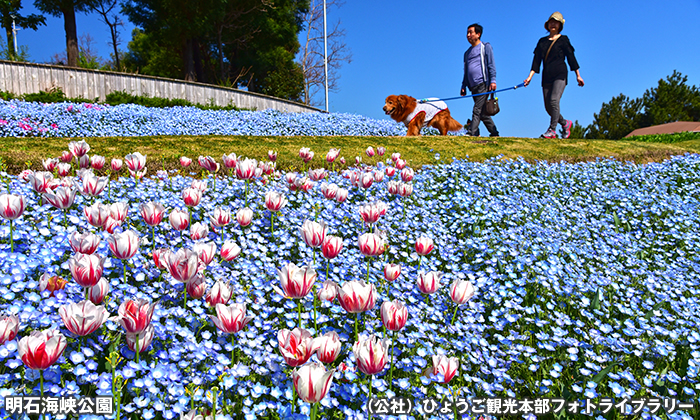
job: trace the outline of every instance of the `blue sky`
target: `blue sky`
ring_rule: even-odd
[[[346,31],[345,41],[353,56],[353,62],[342,66],[338,92],[330,92],[329,111],[360,114],[378,119],[389,119],[382,113],[384,98],[391,94],[408,94],[417,98],[433,97],[446,98],[458,96],[463,73],[463,53],[469,46],[466,37],[467,25],[479,22],[484,28],[483,40],[493,45],[497,70],[498,89],[520,84],[530,71],[533,49],[538,39],[545,35],[544,23],[552,12],[560,11],[566,20],[563,34],[568,35],[574,48],[586,86],[578,88],[572,71],[561,104],[563,117],[588,125],[604,103],[620,93],[637,98],[675,70],[688,76],[688,84],[700,86],[700,41],[696,21],[700,13],[700,0],[652,1],[648,0],[529,2],[495,0],[488,2],[444,1],[380,1],[348,0],[341,8],[328,11],[329,24],[339,20]],[[494,119],[502,136],[537,137],[547,129],[549,118],[544,109],[539,75],[535,75],[529,87],[498,94],[502,110]],[[31,59],[37,62],[48,62],[54,54],[66,49],[62,19],[49,17],[46,26],[37,31],[21,30],[18,35],[19,45],[27,45]],[[90,34],[100,55],[106,58],[110,52],[108,27],[95,15],[78,14],[77,19],[78,35]],[[472,98],[448,101],[453,116],[463,123],[471,116]],[[125,20],[122,37],[124,50],[133,26]],[[35,12],[31,1],[25,0],[23,13]]]

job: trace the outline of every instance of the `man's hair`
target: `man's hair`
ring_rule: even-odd
[[[468,28],[474,28],[474,31],[475,33],[480,35],[481,38],[483,32],[483,28],[480,24],[476,23],[475,24],[469,25]]]

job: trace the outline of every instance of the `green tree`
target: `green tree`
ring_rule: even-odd
[[[66,65],[70,67],[78,67],[79,53],[76,19],[75,16],[77,11],[84,13],[89,11],[92,0],[34,0],[35,7],[42,12],[58,17],[63,17],[64,21],[64,28],[66,36],[66,49],[67,61]]]
[[[622,94],[620,94],[609,102],[603,104],[599,113],[594,113],[594,119],[592,123],[588,128],[588,132],[585,138],[598,139],[621,139],[635,129],[640,127],[640,123],[642,115],[643,103],[640,98],[632,99]]]
[[[123,55],[122,65],[125,71],[129,72],[176,79],[182,78],[182,61],[177,53],[178,47],[174,42],[170,42],[166,39],[159,39],[152,34],[148,34],[136,27],[132,32],[132,39],[128,44],[128,51]]]
[[[687,86],[688,77],[674,70],[673,74],[664,80],[660,79],[657,87],[649,89],[645,92],[642,98],[645,110],[644,114],[641,120],[642,127],[668,123],[678,121],[700,121],[700,90],[695,86]]]
[[[22,7],[21,0],[0,0],[0,24],[6,33],[7,45],[7,58],[15,61],[18,57],[18,53],[14,48],[14,43],[13,22],[16,27],[23,29],[28,29],[37,30],[40,25],[45,25],[45,17],[41,15],[32,14],[24,16],[19,13]]]

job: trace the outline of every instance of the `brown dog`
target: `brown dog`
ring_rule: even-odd
[[[406,136],[419,136],[422,128],[427,126],[436,128],[442,135],[446,135],[448,131],[454,132],[464,128],[459,122],[452,118],[449,110],[445,102],[437,100],[423,103],[419,103],[415,98],[407,95],[391,95],[386,98],[384,107],[383,108],[384,112],[397,122],[403,122],[408,129]]]

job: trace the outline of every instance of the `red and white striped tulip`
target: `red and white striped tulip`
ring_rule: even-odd
[[[107,185],[109,181],[109,177],[99,177],[95,175],[91,172],[89,172],[83,176],[81,193],[84,195],[93,196],[97,196],[103,192]]]
[[[29,335],[22,338],[18,344],[18,352],[22,361],[28,368],[36,370],[44,370],[56,363],[67,346],[67,342],[65,338],[61,333],[54,329],[50,329],[42,331],[34,330]]]
[[[210,216],[210,223],[214,226],[219,228],[228,225],[231,221],[231,215],[230,210],[224,209],[220,207],[216,207],[213,212]]]
[[[78,336],[85,336],[91,334],[101,327],[109,315],[103,306],[97,306],[88,300],[84,300],[78,303],[71,303],[60,307],[58,311],[61,318],[66,328],[72,333]]]
[[[73,154],[69,151],[63,151],[61,157],[58,159],[63,163],[69,163],[71,162],[73,158]]]
[[[321,248],[323,256],[328,259],[333,259],[337,257],[343,248],[343,239],[337,236],[327,235],[324,240]]]
[[[72,276],[76,283],[82,287],[91,287],[97,284],[102,276],[105,258],[95,254],[85,254],[77,253],[68,260],[69,268],[71,272]]]
[[[406,166],[406,162],[402,159],[398,159],[395,161],[395,165],[398,170],[403,170]]]
[[[164,263],[165,267],[175,280],[185,283],[192,280],[196,275],[198,271],[199,261],[199,255],[194,251],[183,248],[175,252],[168,252],[165,256]]]
[[[59,163],[56,168],[56,170],[59,176],[64,177],[70,175],[72,168],[70,164],[66,163]]]
[[[327,154],[325,160],[329,163],[333,163],[338,157],[341,149],[331,148]]]
[[[195,222],[190,228],[190,235],[191,239],[195,241],[200,240],[208,236],[209,230],[208,226],[206,224],[199,222]]]
[[[315,339],[317,341],[318,347],[316,353],[319,359],[322,363],[329,364],[334,363],[340,353],[342,346],[337,332],[333,331],[330,331]]]
[[[236,333],[242,330],[253,318],[252,316],[246,316],[246,307],[245,303],[241,304],[233,303],[231,305],[217,304],[215,308],[216,310],[216,316],[210,314],[209,316],[218,329],[226,333]]]
[[[106,296],[110,289],[110,285],[106,278],[101,277],[97,284],[93,286],[88,289],[88,298],[93,304],[97,305],[101,304]]]
[[[198,161],[199,165],[206,170],[213,173],[217,172],[220,168],[220,164],[216,162],[214,158],[210,156],[199,156]]]
[[[257,161],[253,159],[246,158],[241,161],[239,160],[236,166],[236,174],[237,178],[244,180],[249,180],[255,178],[255,171],[257,167]]]
[[[89,232],[83,233],[77,232],[79,231],[74,231],[69,238],[69,243],[73,251],[77,253],[88,254],[93,254],[96,250],[101,242],[101,238],[94,234]]]
[[[217,245],[213,242],[199,242],[194,244],[192,249],[198,256],[200,261],[206,265],[209,265],[212,261],[217,251]]]
[[[179,160],[180,164],[183,168],[189,167],[191,165],[192,161],[193,160],[185,156],[181,156]]]
[[[42,164],[45,170],[45,171],[52,172],[55,170],[56,166],[59,162],[59,160],[55,158],[50,158],[42,160]]]
[[[319,168],[317,169],[313,169],[309,171],[309,178],[313,181],[317,181],[317,182],[322,180],[325,179],[328,174],[326,170],[323,168]]]
[[[251,224],[252,223],[253,213],[254,215],[253,210],[247,207],[245,208],[239,209],[236,214],[236,219],[239,224],[241,227],[245,227]]]
[[[473,285],[470,281],[457,279],[450,286],[449,291],[450,297],[457,305],[461,305],[468,302],[475,294],[476,291]]]
[[[47,290],[51,293],[50,296],[55,297],[54,291],[63,290],[68,282],[62,278],[48,273],[44,273],[40,278],[39,283],[39,291],[42,292]]]
[[[118,202],[110,205],[110,216],[115,220],[121,223],[125,223],[129,208],[128,203],[124,202]]]
[[[319,345],[318,341],[314,340],[310,332],[305,329],[296,328],[292,330],[283,329],[278,331],[278,346],[281,354],[289,366],[294,367],[300,366],[306,363],[314,352],[318,349]]]
[[[320,223],[315,221],[305,220],[300,230],[302,238],[307,245],[314,248],[321,246],[326,236],[327,228],[327,224],[322,221]]]
[[[376,298],[377,294],[376,287],[372,284],[354,280],[345,282],[342,286],[337,286],[337,294],[340,305],[346,312],[353,313],[359,313],[373,309],[376,303]]]
[[[125,335],[127,347],[132,351],[136,352],[141,353],[147,349],[150,345],[154,337],[154,329],[153,325],[149,325],[146,329],[139,333],[126,333]]]
[[[398,331],[405,327],[408,315],[407,307],[401,302],[397,301],[385,301],[381,307],[381,320],[386,329],[392,331]]]
[[[426,274],[421,272],[418,277],[417,284],[420,291],[425,294],[431,294],[436,292],[440,286],[440,281],[444,273],[436,271],[432,271]]]
[[[278,192],[273,190],[269,190],[265,196],[265,206],[269,211],[273,212],[277,212],[281,210],[288,202],[283,193]]]
[[[402,197],[408,197],[412,195],[413,193],[413,185],[409,183],[399,183],[398,188],[398,194]]]
[[[366,155],[369,157],[371,157],[375,156],[375,151],[372,146],[369,146],[365,151]]]
[[[144,170],[146,163],[146,157],[139,152],[137,152],[126,155],[124,159],[128,169],[131,172],[140,172]]]
[[[100,170],[104,168],[106,162],[105,157],[98,155],[93,155],[90,159],[90,164],[92,168],[96,170]]]
[[[240,255],[242,250],[238,244],[231,240],[227,240],[222,246],[220,253],[222,259],[229,262],[235,259]]]
[[[374,335],[372,335],[366,339],[361,339],[353,345],[353,352],[355,356],[358,370],[368,375],[374,375],[380,373],[386,365],[388,357],[388,349],[387,342],[380,339]]]
[[[383,156],[385,153],[387,148],[380,146],[378,147],[377,148],[377,153],[379,156]]]
[[[112,234],[107,239],[108,245],[114,256],[119,259],[130,259],[135,255],[139,248],[139,237],[135,230],[130,229],[124,232]]]
[[[409,167],[405,167],[401,172],[400,176],[403,182],[410,182],[414,177],[415,173],[413,169]]]
[[[424,236],[421,236],[416,240],[415,245],[415,249],[418,254],[422,256],[426,256],[432,252],[434,248],[434,243],[432,239]]]
[[[312,289],[317,277],[317,273],[312,267],[306,266],[298,267],[293,263],[288,263],[281,269],[277,270],[281,286],[281,290],[275,286],[272,287],[280,294],[285,297],[298,299],[307,296]]]
[[[111,215],[110,208],[108,205],[105,205],[100,202],[97,202],[92,205],[83,208],[83,213],[88,223],[93,226],[100,228],[104,227]]]
[[[336,369],[332,369],[327,371],[323,364],[315,363],[311,363],[300,367],[293,372],[292,376],[293,382],[297,395],[303,400],[308,403],[313,404],[320,402],[327,394],[332,384],[334,374]]]
[[[359,206],[359,212],[361,217],[366,224],[370,225],[376,223],[382,215],[386,214],[387,208],[386,204],[380,201],[370,203]]]
[[[171,252],[169,248],[164,247],[153,250],[152,257],[153,258],[154,264],[157,268],[162,270],[167,269],[167,259],[170,252]]]
[[[212,307],[218,304],[222,304],[226,305],[232,297],[233,290],[229,284],[219,280],[214,285],[209,291],[205,299],[208,306]]]
[[[53,190],[49,191],[45,193],[44,197],[48,203],[57,208],[63,210],[70,208],[73,205],[76,193],[76,190],[72,188],[62,187],[58,187]]]
[[[396,169],[394,167],[390,166],[386,166],[385,169],[385,175],[388,177],[393,177],[395,174]]]
[[[185,284],[186,289],[188,296],[195,299],[199,299],[203,297],[206,292],[207,286],[204,278],[201,274],[197,274],[194,278]]]
[[[28,176],[31,185],[33,190],[38,193],[46,193],[50,188],[51,183],[54,178],[53,174],[49,172],[34,172]]]
[[[428,373],[431,373],[433,375],[442,375],[444,379],[442,383],[449,383],[453,378],[456,374],[459,366],[459,359],[455,357],[447,357],[443,355],[433,355],[432,358],[432,369],[428,367]]]
[[[362,188],[366,189],[371,187],[374,181],[374,178],[373,174],[369,172],[365,172],[360,176],[359,181],[359,186]]]
[[[400,153],[396,152],[394,153],[392,153],[391,158],[392,161],[395,162],[400,159],[401,156]]]
[[[80,141],[73,141],[69,142],[68,147],[73,156],[77,158],[81,157],[85,155],[90,151],[90,147],[86,141],[82,140]]]
[[[310,162],[313,158],[314,156],[314,152],[309,149],[311,148],[301,148],[299,152],[299,155],[302,160],[306,163]]]
[[[324,182],[324,183],[321,184],[321,191],[326,199],[332,200],[336,197],[338,189],[338,185],[334,183],[328,184]]]
[[[338,188],[336,195],[336,198],[335,198],[338,203],[342,203],[347,199],[349,192],[347,189],[343,188]]]
[[[123,165],[123,160],[118,158],[112,158],[110,162],[110,169],[114,172],[118,172],[122,169]]]
[[[272,150],[268,150],[268,157],[270,161],[275,162],[277,159],[278,154],[277,152]]]
[[[151,201],[151,202],[139,204],[140,214],[147,225],[151,226],[156,226],[162,222],[165,212],[165,208],[162,204]]]
[[[331,280],[326,280],[318,290],[317,295],[318,299],[321,300],[331,302],[336,298],[337,294],[338,287],[337,283]]]
[[[152,303],[144,299],[130,299],[123,302],[118,309],[118,313],[117,320],[124,329],[126,333],[130,333],[134,334],[142,332],[150,325],[154,311],[159,302],[157,301]]]
[[[9,194],[0,194],[0,217],[1,217],[7,220],[14,220],[20,217],[23,213],[26,207],[25,197],[21,195]]]
[[[16,337],[19,329],[19,318],[15,315],[4,316],[0,317],[0,345],[12,340]]]
[[[394,281],[400,276],[401,272],[401,266],[402,265],[398,264],[386,263],[383,270],[385,279],[388,281]]]
[[[387,182],[387,190],[389,194],[394,195],[398,195],[399,191],[400,182],[398,181],[392,181],[394,180]]]
[[[366,233],[361,235],[358,239],[358,246],[362,254],[366,256],[373,257],[381,255],[384,251],[385,247],[385,243],[381,236],[377,234],[373,233]]]
[[[120,226],[121,226],[122,222],[116,220],[111,217],[109,217],[106,222],[104,226],[104,230],[111,234],[115,233]]]
[[[183,231],[189,227],[189,212],[185,209],[186,210],[173,209],[169,216],[169,221],[173,229],[177,231]]]
[[[185,205],[189,207],[193,207],[199,205],[202,197],[202,191],[196,188],[189,187],[191,188],[185,188],[182,192],[182,198]]]
[[[384,181],[384,172],[380,170],[377,170],[373,172],[374,182],[376,183],[380,183]]]

